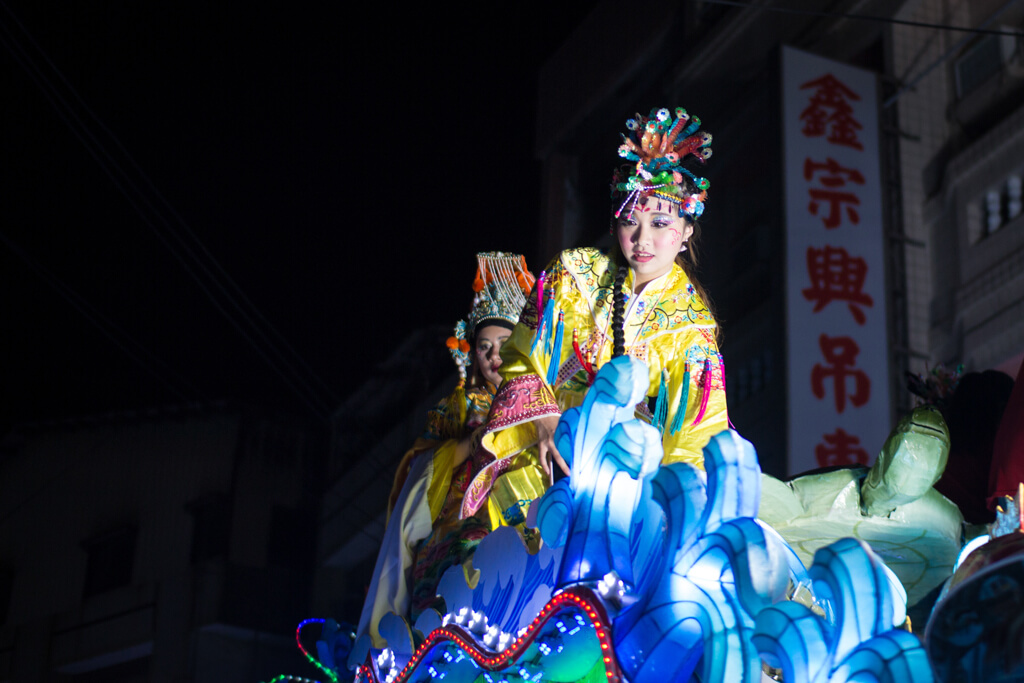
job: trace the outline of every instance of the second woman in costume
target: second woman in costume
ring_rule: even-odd
[[[448,347],[459,369],[460,380],[455,390],[429,411],[425,431],[401,460],[388,504],[388,523],[357,632],[368,635],[376,648],[385,646],[377,625],[388,611],[408,618],[412,624],[424,609],[439,606],[435,593],[438,581],[446,569],[462,564],[492,527],[484,514],[459,518],[464,492],[480,464],[469,456],[476,450],[500,378],[500,349],[511,334],[529,292],[535,281],[521,255],[499,252],[478,253],[478,269],[473,285],[475,296],[469,317],[456,323],[454,336],[448,339]]]

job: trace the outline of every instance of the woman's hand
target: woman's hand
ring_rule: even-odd
[[[566,475],[570,474],[569,467],[559,453],[554,443],[554,435],[559,419],[556,414],[539,418],[534,421],[538,438],[538,453],[541,466],[553,484],[554,481],[554,469],[553,464],[557,464]]]

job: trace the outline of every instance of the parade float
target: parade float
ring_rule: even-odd
[[[329,679],[373,683],[446,683],[743,681],[784,680],[789,682],[1022,680],[1024,673],[1024,564],[1019,501],[1009,501],[992,533],[960,551],[958,510],[930,488],[945,462],[949,436],[936,413],[916,411],[897,426],[873,467],[836,470],[783,483],[761,473],[754,447],[732,429],[716,435],[704,450],[705,472],[683,463],[658,467],[662,457],[658,431],[633,415],[647,388],[647,372],[640,362],[623,356],[602,367],[582,407],[565,412],[555,440],[571,466],[571,476],[554,484],[532,507],[529,521],[538,528],[544,543],[531,555],[514,529],[503,527],[480,542],[469,570],[450,568],[437,588],[447,607],[445,615],[428,610],[413,624],[392,613],[379,624],[388,646],[380,650],[330,620],[305,622],[297,632],[298,645]],[[928,624],[911,627],[906,617],[908,598],[940,586],[955,571]],[[315,648],[305,648],[303,628],[315,622],[322,626]],[[999,600],[996,620],[978,610]]]

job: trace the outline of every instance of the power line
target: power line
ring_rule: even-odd
[[[172,393],[185,402],[192,400],[161,372],[154,368],[152,364],[162,366],[163,370],[173,373],[171,369],[158,358],[98,311],[83,297],[40,264],[1,231],[0,240],[42,279],[116,346],[144,370],[162,383]],[[198,389],[182,377],[175,377],[194,396],[198,396],[205,401],[211,400]]]
[[[310,384],[311,380],[336,404],[340,401],[334,394],[244,293],[164,197],[115,136],[87,105],[7,6],[0,0],[5,9],[53,71],[99,128],[103,130],[163,207],[176,221],[195,247],[178,232],[163,213],[133,180],[65,99],[7,27],[1,25],[0,39],[40,89],[61,118],[126,198],[142,219],[197,284],[213,305],[237,330],[290,389],[321,419],[326,420],[331,407]],[[221,304],[210,290],[213,286],[242,320],[238,320]],[[277,360],[272,359],[250,335],[246,327],[256,334]],[[278,343],[283,344],[288,354],[278,349]],[[199,268],[207,283],[190,263]],[[9,40],[3,40],[3,34],[7,34]]]
[[[963,48],[970,40],[970,36],[966,36],[958,41],[916,76],[905,83],[892,95],[882,103],[882,108],[887,108],[894,104],[901,96],[912,89],[931,72]],[[979,30],[992,23],[1018,0],[1008,0],[1005,4],[980,24]]]
[[[293,383],[291,378],[278,366],[213,295],[209,288],[177,249],[168,240],[167,236],[156,226],[124,184],[129,184],[136,194],[167,228],[167,222],[152,205],[144,194],[140,192],[130,179],[60,94],[42,74],[28,55],[21,56],[11,49],[11,45],[0,37],[20,65],[26,70],[65,123],[124,196],[132,207],[197,284],[213,305],[250,344],[258,354],[317,417],[326,422],[330,408],[316,397],[308,394]],[[68,114],[81,126],[81,131],[70,121]],[[56,103],[55,98],[67,109],[67,113]],[[0,28],[9,35],[9,30],[0,23]],[[228,296],[229,300],[237,307],[237,303]],[[124,178],[118,178],[115,169]],[[24,54],[23,47],[15,44]]]
[[[890,17],[812,10],[761,5],[757,5],[737,0],[690,0],[694,2],[698,2],[756,10],[799,15],[840,18],[885,23],[976,34],[999,35],[1024,38],[1024,32],[1015,31],[957,26],[897,19]]]

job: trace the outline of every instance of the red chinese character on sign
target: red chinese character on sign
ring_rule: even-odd
[[[818,465],[822,467],[856,464],[866,465],[868,461],[868,452],[859,446],[860,438],[849,434],[839,427],[832,435],[822,435],[824,443],[815,446],[815,455]]]
[[[826,229],[834,229],[841,224],[843,207],[850,221],[855,225],[859,223],[859,214],[854,207],[860,205],[860,200],[855,194],[832,189],[809,188],[809,192],[811,199],[808,208],[812,215],[818,215],[819,202],[827,202],[829,206],[828,215],[822,218]],[[806,181],[812,180],[816,172],[822,172],[818,179],[825,188],[845,187],[847,183],[862,185],[866,182],[859,170],[842,167],[836,160],[829,157],[825,162],[816,162],[806,157],[803,174]]]
[[[811,287],[801,290],[805,299],[816,302],[812,312],[817,313],[833,301],[845,301],[856,322],[861,326],[866,322],[866,316],[860,306],[873,307],[873,298],[863,291],[867,270],[867,265],[864,259],[859,257],[850,257],[845,248],[826,245],[822,250],[810,246],[807,251],[807,264]]]
[[[823,174],[819,179],[822,185],[829,187],[838,187],[843,186],[848,182],[863,185],[865,181],[864,177],[858,170],[843,167],[831,157],[827,157],[825,162],[814,162],[809,158],[805,158],[804,171],[804,177],[807,181],[812,179],[816,171],[826,171],[828,175]]]
[[[852,117],[853,108],[848,101],[859,101],[861,97],[829,73],[822,77],[800,85],[800,90],[813,89],[814,93],[810,98],[808,107],[799,116],[804,122],[803,134],[808,137],[819,137],[828,132],[827,140],[831,143],[862,150],[864,145],[857,139],[857,131],[864,127]]]
[[[819,338],[819,344],[827,365],[817,364],[812,368],[811,381],[813,394],[819,399],[823,399],[825,395],[824,380],[830,377],[833,381],[836,409],[839,414],[844,413],[848,392],[848,380],[853,380],[853,391],[849,398],[851,403],[857,408],[863,405],[870,399],[870,380],[865,371],[853,368],[860,348],[851,337],[830,337],[823,333]]]

